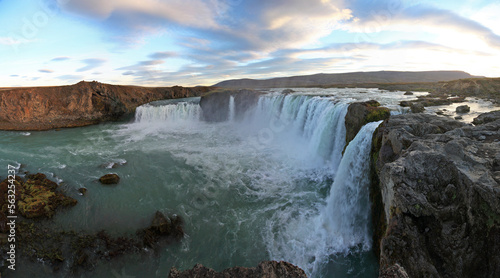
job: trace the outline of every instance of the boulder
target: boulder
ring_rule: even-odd
[[[386,119],[390,117],[390,110],[385,107],[380,107],[380,103],[374,100],[364,102],[356,102],[349,105],[347,113],[345,117],[346,137],[346,145],[352,140],[363,126],[368,123]]]
[[[115,184],[119,183],[120,179],[120,177],[116,174],[107,174],[99,178],[99,181],[103,184],[109,185],[110,184]]]
[[[247,278],[305,278],[307,277],[304,271],[298,267],[287,262],[279,261],[281,262],[273,261],[263,261],[256,267],[234,267],[223,270],[222,272],[218,272],[212,269],[197,263],[191,270],[180,271],[173,267],[171,268],[168,278],[189,278],[193,277],[216,278],[236,277]]]
[[[415,102],[417,103],[412,103],[410,104],[410,108],[412,113],[420,113],[424,112],[425,109],[423,104],[419,102]]]
[[[458,106],[456,109],[456,112],[459,113],[466,113],[470,112],[470,107],[467,105],[460,105],[462,106]]]
[[[486,113],[481,114],[477,117],[473,119],[473,124],[475,125],[479,125],[488,123],[500,120],[500,110],[496,110],[498,111],[494,111]]]
[[[500,178],[496,174],[500,169],[500,145],[493,140],[500,137],[500,121],[493,122],[475,127],[449,119],[432,115],[418,114],[405,114],[391,117],[381,125],[374,136],[372,192],[373,216],[375,234],[374,243],[380,259],[381,274],[392,273],[391,268],[397,264],[410,277],[500,277],[500,228]],[[407,277],[405,276],[383,276],[387,277]]]
[[[403,94],[406,95],[413,95],[414,93],[410,91],[407,91]]]

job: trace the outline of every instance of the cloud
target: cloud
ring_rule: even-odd
[[[116,70],[127,70],[128,75],[130,75],[130,71],[147,70],[149,67],[159,65],[165,63],[165,61],[161,60],[148,60],[146,61],[141,61],[133,65],[119,68]]]
[[[109,0],[105,1],[97,0],[71,0],[64,4],[60,4],[61,8],[68,11],[93,17],[102,21],[109,21],[106,23],[114,23],[110,21],[118,20],[122,22],[127,22],[134,21],[138,25],[128,24],[127,28],[143,28],[145,23],[151,23],[151,20],[143,21],[135,21],[138,19],[152,19],[161,20],[184,26],[203,28],[217,28],[217,24],[215,18],[217,14],[215,7],[210,3],[215,1],[189,0],[171,0],[167,1],[147,0],[138,1],[134,0]]]
[[[55,70],[47,69],[40,69],[39,72],[44,73],[53,73],[54,71]]]
[[[369,5],[365,5],[367,1],[354,1],[350,2],[356,19],[344,25],[343,28],[353,32],[364,33],[374,33],[386,30],[400,29],[408,31],[418,27],[420,31],[425,30],[432,33],[438,30],[442,30],[446,32],[454,31],[458,33],[473,35],[482,40],[492,47],[496,48],[500,48],[500,36],[494,33],[492,30],[477,22],[459,15],[452,11],[421,4],[419,5],[404,5],[399,2],[395,5],[390,1],[377,1],[376,4],[371,1]]]
[[[76,72],[82,72],[94,69],[98,67],[99,67],[107,61],[104,59],[90,58],[92,59],[86,59],[81,61],[87,65],[83,67],[76,70]]]
[[[20,76],[16,74],[12,74],[12,75],[9,76],[11,77],[18,77]]]
[[[62,56],[60,57],[56,57],[50,60],[51,61],[56,62],[69,60],[71,58],[66,56]]]
[[[174,52],[166,51],[163,52],[156,52],[149,55],[150,58],[155,59],[164,59],[174,57],[178,55]]]

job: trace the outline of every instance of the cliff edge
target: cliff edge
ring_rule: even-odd
[[[56,128],[83,126],[111,120],[116,120],[126,115],[134,112],[137,106],[156,100],[199,96],[209,91],[209,87],[186,88],[177,86],[171,87],[145,87],[112,85],[95,82],[82,82],[67,86],[18,88],[0,90],[0,130],[46,130]]]
[[[390,271],[397,267],[400,278],[406,275],[410,277],[500,277],[500,202],[500,118],[481,125],[471,126],[438,116],[419,114],[408,114],[391,117],[382,124],[374,135],[372,154],[373,174],[372,191],[373,215],[375,235],[375,247],[378,251],[381,268],[381,277],[392,277]]]

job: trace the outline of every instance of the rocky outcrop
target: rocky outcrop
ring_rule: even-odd
[[[193,269],[182,271],[180,271],[173,267],[170,271],[169,278],[190,278],[194,277],[207,278],[227,278],[231,277],[248,278],[303,278],[307,277],[304,271],[298,267],[289,263],[281,261],[282,262],[270,261],[266,261],[259,263],[258,267],[234,267],[218,272],[210,268],[208,268],[200,264],[195,265]]]
[[[374,165],[372,188],[373,215],[375,234],[375,247],[378,251],[382,277],[393,277],[384,276],[393,266],[398,265],[398,272],[407,273],[409,277],[500,277],[500,194],[500,120],[474,127],[462,124],[456,121],[436,116],[423,114],[407,114],[392,117],[384,122],[374,135],[372,160]]]
[[[500,120],[500,110],[496,110],[498,111],[493,111],[488,113],[484,113],[473,119],[473,124],[475,125],[479,125],[484,124],[498,120]]]
[[[231,96],[234,97],[235,118],[237,119],[242,117],[246,111],[252,107],[258,102],[258,98],[262,93],[257,91],[241,89],[243,90],[219,90],[211,92],[203,96],[200,101],[200,106],[203,111],[204,120],[211,122],[219,122],[228,120],[229,116],[229,105]]]
[[[346,137],[346,145],[353,139],[362,127],[367,123],[387,119],[390,115],[390,110],[384,107],[380,107],[380,103],[374,100],[364,102],[356,102],[349,105],[347,113],[345,117]]]
[[[39,173],[34,175],[29,175],[27,180],[24,180],[16,175],[16,181],[10,182],[6,179],[0,183],[0,208],[1,206],[0,218],[4,219],[7,214],[8,198],[8,189],[11,184],[15,184],[16,207],[21,215],[27,218],[51,218],[59,207],[66,207],[73,206],[77,204],[76,200],[61,193],[56,191],[57,187],[56,183],[46,178],[44,174]],[[5,223],[1,222],[0,225],[2,232]]]
[[[16,88],[0,90],[0,130],[44,130],[58,128],[83,126],[111,120],[116,120],[126,115],[134,112],[137,106],[156,100],[199,96],[209,91],[208,87],[185,88],[177,86],[172,87],[154,88],[131,86],[123,86],[104,84],[97,82],[86,82],[82,81],[74,85],[53,87]]]

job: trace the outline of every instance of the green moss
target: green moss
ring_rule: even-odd
[[[365,124],[370,122],[381,121],[379,120],[384,120],[390,117],[390,111],[388,108],[384,107],[378,107],[375,109],[371,109],[365,119]]]

